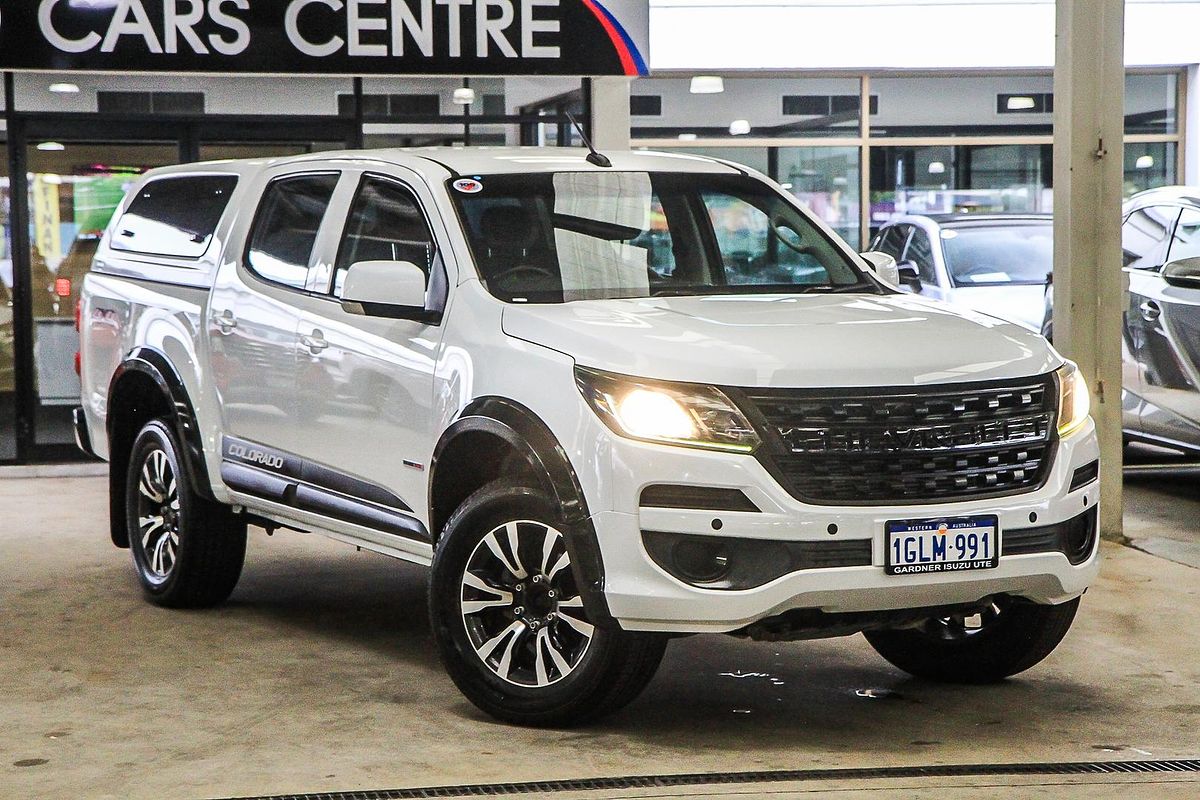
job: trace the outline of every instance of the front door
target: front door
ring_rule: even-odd
[[[439,326],[416,321],[364,316],[344,311],[339,298],[348,268],[361,261],[409,261],[435,276],[433,292],[447,285],[443,252],[436,242],[447,239],[439,221],[425,211],[434,206],[426,188],[414,175],[403,181],[394,176],[362,172],[356,179],[356,188],[337,246],[327,254],[333,266],[322,295],[315,292],[305,299],[300,325],[299,416],[305,420],[308,449],[302,456],[391,494],[401,505],[391,504],[423,519],[427,505],[427,482],[434,437],[433,424],[434,375],[443,331]]]
[[[1160,291],[1161,278],[1158,272],[1166,259],[1170,240],[1180,211],[1177,206],[1151,206],[1131,212],[1122,226],[1123,267],[1129,278],[1129,292],[1124,321],[1123,372],[1125,427],[1131,431],[1156,435],[1161,426],[1154,404],[1164,389],[1183,379],[1167,338],[1162,329],[1161,306],[1156,298]]]
[[[1200,290],[1169,285],[1163,280],[1159,269],[1131,271],[1129,318],[1135,331],[1136,358],[1140,368],[1142,404],[1141,421],[1142,430],[1145,434],[1200,447]],[[1170,242],[1159,257],[1164,263],[1200,255],[1200,212],[1189,208],[1179,213]]]

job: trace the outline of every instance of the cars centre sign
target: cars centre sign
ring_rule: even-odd
[[[638,75],[648,73],[646,56],[649,33],[648,0],[0,0],[0,69],[291,74],[588,75]]]

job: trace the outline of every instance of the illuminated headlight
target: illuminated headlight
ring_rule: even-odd
[[[1090,412],[1090,394],[1084,377],[1075,364],[1068,362],[1056,372],[1059,394],[1058,433],[1060,437],[1065,437],[1080,427],[1087,419]]]
[[[576,379],[583,396],[611,430],[625,437],[652,442],[742,453],[752,453],[761,443],[758,435],[742,413],[720,390],[710,386],[646,381],[580,368],[576,368]]]

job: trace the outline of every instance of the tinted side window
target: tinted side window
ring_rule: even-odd
[[[428,278],[431,270],[436,249],[433,237],[415,197],[405,188],[389,180],[368,176],[363,181],[350,213],[339,249],[336,264],[334,295],[340,297],[347,271],[355,263],[367,261],[409,261],[422,268]]]
[[[1123,266],[1141,269],[1154,268],[1163,264],[1166,259],[1167,246],[1179,213],[1178,208],[1166,206],[1152,206],[1132,213],[1127,219],[1122,228]]]
[[[267,189],[261,203],[246,258],[248,269],[266,280],[302,290],[306,283],[310,259],[322,221],[339,178],[339,174],[322,174],[286,178],[273,182]]]
[[[1200,256],[1200,211],[1188,208],[1182,211],[1179,217],[1168,255],[1164,261],[1168,262]]]
[[[922,283],[926,285],[938,286],[938,281],[934,264],[932,246],[929,236],[923,229],[914,228],[912,237],[910,241],[904,258],[915,263]]]
[[[114,249],[174,257],[197,258],[205,253],[238,182],[237,176],[165,177],[149,182],[140,189],[121,218],[111,242]]]
[[[831,258],[831,246],[810,231],[805,233],[775,222],[768,211],[739,196],[714,192],[704,192],[702,197],[709,216],[726,273],[724,282],[729,285],[772,284],[796,285],[828,283],[832,278],[821,257]]]

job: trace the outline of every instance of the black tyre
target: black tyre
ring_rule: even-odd
[[[481,710],[503,721],[530,726],[565,726],[594,720],[631,702],[649,682],[663,657],[666,637],[594,626],[585,611],[561,530],[560,516],[550,500],[537,490],[494,483],[470,496],[448,521],[434,555],[430,591],[431,626],[446,670],[464,695]]]
[[[865,632],[865,637],[876,651],[895,666],[916,677],[951,683],[981,684],[997,682],[1030,668],[1048,656],[1064,638],[1072,623],[1079,605],[1079,598],[1060,605],[1042,605],[1003,596],[976,615],[963,615],[930,619],[917,628]]]
[[[158,605],[176,608],[212,607],[227,599],[237,584],[243,565],[246,546],[246,524],[227,506],[206,500],[193,493],[175,434],[160,420],[149,421],[134,441],[126,484],[126,516],[133,564],[148,599]]]

